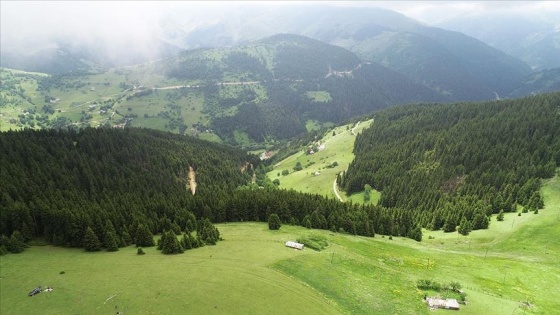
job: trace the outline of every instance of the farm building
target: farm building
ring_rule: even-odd
[[[447,299],[445,300],[437,298],[427,298],[426,301],[429,307],[434,309],[438,309],[440,308],[454,310],[459,310],[459,304],[457,300],[455,299]]]
[[[303,250],[304,248],[304,244],[299,243],[291,241],[287,241],[285,244],[286,247],[289,247],[294,248],[299,250]]]

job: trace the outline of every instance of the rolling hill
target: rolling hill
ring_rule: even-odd
[[[399,106],[382,111],[375,115],[375,124],[357,137],[354,150],[355,158],[344,175],[339,177],[339,184],[349,193],[362,191],[367,183],[381,193],[379,204],[391,208],[407,208],[416,222],[421,222],[422,226],[434,230],[443,229],[448,232],[455,231],[458,226],[468,229],[459,232],[468,234],[469,229],[483,228],[488,225],[483,218],[488,215],[501,212],[536,211],[542,207],[542,198],[539,194],[541,179],[553,177],[560,162],[560,114],[558,107],[560,93],[551,93],[522,99],[475,103]]]
[[[556,68],[560,67],[560,60],[558,56],[560,52],[560,37],[557,12],[551,10],[538,16],[533,13],[526,16],[505,13],[473,15],[455,18],[439,23],[438,27],[461,32],[478,39],[490,45],[524,61],[537,71]]]
[[[456,100],[476,100],[491,99],[495,97],[494,92],[504,95],[511,91],[522,78],[531,73],[531,68],[525,63],[498,50],[476,39],[460,33],[428,26],[393,11],[374,8],[346,8],[310,5],[308,6],[267,8],[263,6],[253,7],[249,10],[230,8],[227,13],[218,11],[210,13],[214,18],[203,21],[194,16],[192,21],[199,21],[196,27],[183,26],[171,18],[166,22],[169,30],[180,28],[183,35],[168,39],[181,47],[209,47],[242,43],[278,33],[291,33],[303,35],[345,48],[356,53],[362,60],[379,62],[388,68],[397,71],[418,83],[426,85]]]
[[[521,97],[527,95],[532,95],[555,92],[560,90],[560,68],[554,68],[556,69],[544,70],[540,71],[530,75],[524,79],[520,85],[516,87],[517,88],[507,95],[512,98]]]
[[[4,94],[20,94],[34,104],[5,101],[3,108],[3,129],[27,126],[99,126],[103,125],[147,127],[181,133],[189,133],[203,138],[242,146],[289,138],[307,131],[311,121],[317,126],[341,122],[352,117],[397,104],[425,101],[444,101],[446,98],[398,73],[374,63],[363,62],[354,54],[347,50],[299,35],[280,34],[247,45],[228,48],[200,49],[184,52],[178,56],[145,64],[114,69],[98,74],[80,74],[42,77],[2,70],[2,74],[9,83]]]

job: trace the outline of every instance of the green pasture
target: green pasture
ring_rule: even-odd
[[[458,237],[456,233],[424,232],[424,241],[418,242],[410,239],[377,235],[373,238],[355,236],[284,225],[277,231],[270,231],[265,223],[230,223],[217,225],[224,239],[215,246],[208,246],[172,256],[163,255],[154,248],[145,248],[146,255],[138,256],[134,247],[123,248],[116,252],[87,253],[82,250],[43,246],[32,246],[23,253],[2,256],[0,260],[0,314],[27,314],[39,312],[43,314],[99,314],[122,311],[126,314],[172,314],[179,313],[240,314],[431,314],[422,300],[425,292],[416,288],[416,282],[421,279],[429,279],[442,283],[459,282],[467,296],[468,305],[461,304],[460,314],[554,314],[560,306],[557,295],[560,290],[560,253],[557,240],[560,223],[560,179],[546,181],[543,191],[546,207],[537,214],[524,214],[510,227],[515,214],[508,214],[503,222],[493,220],[488,230],[474,231],[467,237]],[[309,249],[299,251],[285,247],[283,242],[316,233],[326,238],[330,246],[320,252]],[[53,291],[28,298],[27,293],[38,285],[54,287]]]
[[[332,100],[332,99],[328,91],[308,91],[307,93],[306,91],[306,96],[312,99],[313,101],[318,102],[327,102]]]
[[[352,152],[354,147],[355,135],[371,125],[372,119],[354,124],[339,126],[328,130],[323,136],[319,143],[324,145],[324,149],[318,151],[311,155],[301,151],[288,157],[275,165],[273,170],[267,174],[271,180],[280,179],[280,188],[291,189],[298,191],[309,193],[316,193],[334,198],[333,185],[337,175],[347,169],[354,156]],[[370,202],[376,202],[378,198],[379,193],[374,191]],[[304,167],[299,171],[293,171],[298,161]],[[355,197],[351,199],[355,202],[363,202],[363,194],[362,197]],[[287,175],[281,175],[283,170],[287,170],[291,173]],[[340,192],[341,196],[346,200],[345,192]],[[335,161],[339,166],[331,167]]]
[[[219,227],[226,240],[215,246],[209,246],[174,256],[163,255],[154,248],[144,248],[146,255],[138,256],[134,247],[127,247],[113,253],[104,252],[88,253],[78,249],[67,249],[48,246],[28,248],[23,254],[3,256],[1,260],[0,301],[0,314],[29,314],[38,312],[45,314],[114,314],[115,310],[130,314],[268,314],[278,313],[280,309],[286,314],[302,314],[311,310],[323,314],[337,314],[341,311],[331,302],[310,286],[290,276],[275,270],[269,266],[276,261],[316,253],[305,251],[297,251],[284,247],[285,240],[294,239],[301,230],[293,228],[276,233],[269,232],[267,224],[228,224]],[[26,294],[38,285],[54,287],[53,292],[45,292],[30,298]]]

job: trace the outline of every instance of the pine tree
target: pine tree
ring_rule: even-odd
[[[101,244],[97,236],[93,230],[89,227],[86,230],[84,237],[83,244],[85,250],[89,252],[100,251],[101,249]]]
[[[460,225],[458,231],[460,234],[465,236],[469,234],[471,230],[471,225],[470,221],[467,220],[466,217],[463,217],[460,223]]]
[[[118,251],[118,247],[116,237],[114,233],[110,231],[108,231],[105,236],[105,242],[104,246],[106,249],[106,250],[111,252],[114,251]]]
[[[25,247],[25,243],[23,241],[23,237],[20,232],[16,230],[12,233],[11,237],[7,240],[6,245],[5,244],[7,250],[12,253],[19,253],[23,252]]]
[[[193,246],[192,246],[190,234],[189,236],[188,233],[185,233],[182,238],[181,243],[182,246],[184,250],[187,250],[192,249]]]
[[[269,215],[268,224],[269,229],[272,230],[279,230],[281,226],[281,222],[279,216],[275,213],[273,213]]]
[[[444,232],[454,232],[456,229],[456,224],[454,219],[452,215],[448,215],[443,226]]]
[[[409,237],[419,242],[422,240],[422,232],[420,226],[416,226],[413,230],[411,230]]]
[[[500,210],[500,211],[497,216],[497,221],[503,221],[504,219],[504,214],[503,210]]]
[[[143,224],[139,224],[137,230],[135,238],[137,248],[138,247],[147,247],[154,246],[155,244],[153,237],[153,235],[149,229]]]
[[[472,230],[484,229],[488,228],[488,218],[484,213],[478,212],[480,213],[476,213],[473,219],[472,225],[471,226]]]
[[[190,241],[192,246],[192,248],[197,248],[201,246],[198,235],[197,237],[196,237],[191,234],[189,234]]]
[[[121,237],[123,242],[124,247],[129,246],[134,243],[128,231],[124,230]]]
[[[364,198],[363,196],[364,203],[366,203],[370,201],[371,197],[372,188],[369,184],[365,184],[364,189]]]
[[[176,254],[183,253],[183,249],[176,237],[176,235],[173,230],[168,231],[164,233],[162,237],[162,253],[165,254]]]

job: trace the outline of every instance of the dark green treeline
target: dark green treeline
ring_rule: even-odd
[[[263,188],[251,183],[255,170],[263,169],[256,157],[235,149],[188,137],[144,129],[88,129],[79,130],[28,130],[0,133],[0,234],[4,235],[2,244],[17,251],[21,242],[39,238],[58,246],[82,247],[97,251],[100,247],[114,248],[114,241],[120,246],[135,243],[139,246],[151,246],[150,235],[171,231],[178,235],[183,232],[200,231],[207,218],[214,223],[233,221],[267,221],[269,214],[276,213],[284,223],[371,236],[375,233],[391,234],[397,225],[401,234],[420,239],[418,231],[406,213],[372,206],[366,207],[343,203],[319,196],[276,189],[273,184]],[[191,167],[195,171],[197,184],[195,196],[188,188],[188,174]]]
[[[339,183],[349,193],[360,191],[367,184],[382,192],[380,203],[383,207],[404,209],[420,226],[436,230],[455,231],[457,225],[468,226],[472,229],[487,228],[489,215],[493,213],[517,211],[517,205],[523,206],[523,211],[534,211],[544,206],[539,192],[541,178],[551,178],[560,162],[560,92],[514,100],[503,100],[490,102],[401,106],[376,113],[373,126],[358,136],[355,145],[355,158],[345,175],[339,177]]]

